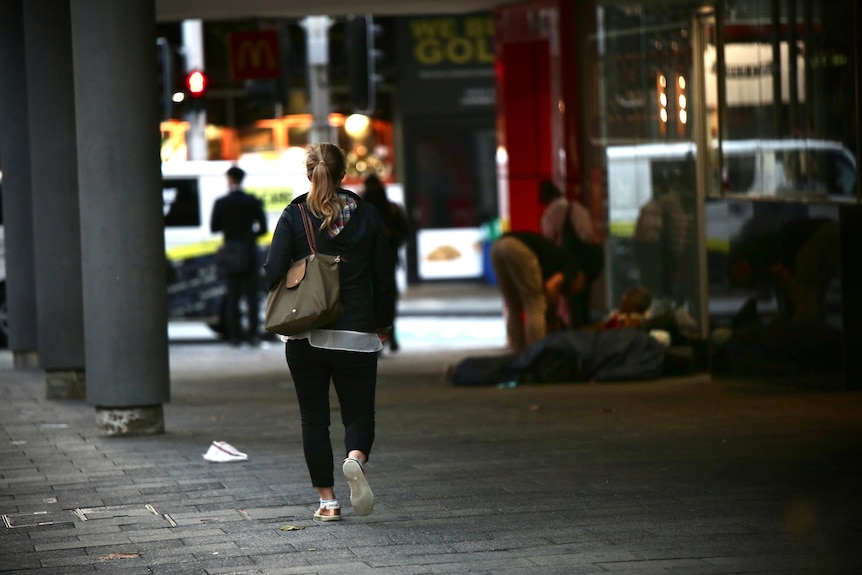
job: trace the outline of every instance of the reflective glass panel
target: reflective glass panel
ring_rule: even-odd
[[[813,0],[752,0],[729,3],[724,15],[723,38],[724,74],[720,74],[716,53],[706,53],[705,57],[713,62],[708,71],[707,82],[720,81],[725,95],[722,119],[722,191],[725,196],[794,201],[855,201],[857,196],[856,135],[857,124],[855,74],[854,4],[852,0],[817,1]],[[707,102],[712,114],[718,109],[718,102]]]
[[[652,3],[608,3],[596,6],[596,33],[587,44],[588,60],[593,60],[598,84],[596,100],[588,107],[591,151],[598,162],[601,157],[606,171],[608,219],[606,271],[608,307],[617,307],[626,291],[638,285],[649,289],[653,297],[653,312],[681,313],[699,329],[704,319],[700,310],[698,269],[698,210],[696,122],[705,120],[697,112],[703,81],[698,84],[693,40],[699,32],[694,16],[699,5],[686,2]]]

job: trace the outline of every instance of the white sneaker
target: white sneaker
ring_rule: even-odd
[[[368,515],[372,512],[374,505],[374,496],[365,476],[363,466],[359,460],[354,458],[346,458],[343,463],[342,470],[350,488],[350,500],[352,508],[357,515],[363,516]]]
[[[225,462],[244,461],[248,460],[248,454],[239,451],[227,442],[219,441],[213,441],[208,450],[203,456],[204,459],[211,462]]]

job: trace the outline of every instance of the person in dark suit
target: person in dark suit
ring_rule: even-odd
[[[226,335],[231,345],[239,345],[243,340],[255,346],[259,344],[259,304],[258,287],[261,267],[258,255],[257,238],[267,233],[267,222],[262,201],[244,191],[242,187],[245,171],[235,165],[226,172],[229,191],[215,202],[211,218],[210,228],[213,233],[222,232],[224,239],[224,244],[219,253],[219,264],[225,274],[227,286],[226,311]],[[240,302],[244,297],[247,305],[247,331],[243,330],[240,313]]]

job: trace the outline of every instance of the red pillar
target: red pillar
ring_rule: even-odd
[[[579,54],[575,21],[575,6],[567,0],[537,0],[523,4],[499,9],[496,14],[495,37],[497,48],[498,141],[508,154],[508,198],[502,203],[508,206],[508,229],[537,231],[543,207],[538,204],[538,183],[544,179],[551,179],[571,197],[579,197],[582,183],[579,122],[578,75]]]
[[[540,212],[537,196],[538,182],[551,175],[550,108],[550,65],[547,33],[533,25],[540,13],[537,2],[499,9],[496,15],[495,40],[497,47],[497,84],[498,144],[506,150],[508,161],[508,228],[514,230],[537,230]]]

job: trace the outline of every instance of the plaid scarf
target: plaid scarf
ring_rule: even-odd
[[[338,197],[342,200],[343,204],[342,208],[332,222],[331,227],[328,231],[330,237],[334,237],[338,235],[350,219],[356,210],[357,206],[357,202],[352,197],[345,194],[339,193]]]

